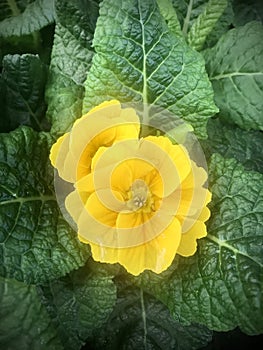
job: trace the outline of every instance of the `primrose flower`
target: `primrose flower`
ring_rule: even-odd
[[[160,273],[170,266],[176,254],[187,256],[193,255],[197,248],[196,240],[207,235],[205,221],[211,216],[207,205],[211,199],[211,195],[204,185],[207,181],[207,173],[203,168],[199,167],[191,160],[185,146],[175,145],[166,136],[150,136],[139,139],[139,120],[133,109],[121,109],[117,101],[111,101],[95,108],[96,116],[96,124],[99,124],[99,116],[103,117],[103,129],[97,129],[99,134],[84,133],[89,124],[86,119],[95,120],[91,112],[85,116],[77,121],[70,132],[60,138],[51,151],[51,159],[61,177],[74,183],[74,191],[66,195],[65,206],[77,226],[78,236],[81,241],[90,245],[94,260],[106,263],[119,263],[135,276],[147,269]],[[70,165],[69,158],[76,169],[66,169]],[[125,115],[125,123],[121,125],[122,119]],[[106,112],[106,108],[111,108],[111,113]],[[81,133],[75,131],[78,127]]]

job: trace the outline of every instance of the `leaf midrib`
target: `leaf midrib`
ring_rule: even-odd
[[[144,24],[142,19],[141,6],[141,1],[139,0],[138,1],[140,17],[140,21],[142,33],[142,41],[143,59],[143,93],[142,91],[143,103],[147,104],[148,100],[147,95],[147,84],[146,65],[146,61],[147,55],[145,49],[145,39]]]
[[[147,350],[147,328],[146,313],[144,299],[144,293],[142,287],[140,290],[140,300],[141,304],[142,318],[144,334],[143,337],[143,341],[144,349]]]
[[[252,76],[263,75],[263,72],[233,72],[231,73],[221,74],[214,76],[210,76],[210,80],[218,80],[223,79],[230,78],[234,76]]]
[[[235,255],[241,255],[249,259],[262,268],[263,268],[263,262],[262,264],[258,261],[257,261],[250,256],[244,252],[240,251],[240,250],[235,248],[229,244],[228,245],[227,241],[223,241],[219,239],[211,234],[207,234],[206,238],[214,243],[216,243],[219,247],[220,251],[222,247],[228,248],[227,249],[232,251]]]
[[[53,200],[51,201],[55,201],[56,199],[54,195],[38,195],[40,196],[23,197],[19,197],[12,199],[0,202],[0,206],[3,206],[9,204],[19,203],[21,204],[32,201],[41,201],[43,202]]]

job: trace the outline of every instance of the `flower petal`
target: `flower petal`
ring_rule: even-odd
[[[69,133],[67,133],[60,137],[59,137],[57,141],[52,146],[50,152],[50,156],[51,164],[55,167],[57,168],[57,165],[56,165],[59,152],[63,152],[63,154],[66,154],[68,150],[68,143]],[[62,147],[60,146],[65,145]]]
[[[140,147],[140,154],[147,159],[151,160],[155,165],[161,176],[164,188],[163,196],[167,196],[172,193],[187,176],[191,169],[191,162],[188,154],[184,147],[177,145],[173,145],[171,141],[167,137],[161,136],[158,137],[154,136],[149,136],[141,140]]]
[[[114,203],[110,208],[104,205],[103,202],[100,197],[102,191],[98,191],[91,194],[86,203],[85,208],[89,213],[92,216],[99,222],[103,223],[102,224],[114,227],[116,226],[116,222],[118,214],[119,213],[115,211],[111,208],[114,207]],[[115,192],[117,198],[118,194],[118,193]]]
[[[118,140],[138,138],[139,130],[140,126],[139,119],[134,110],[130,108],[122,110],[119,102],[115,100],[114,101],[106,102],[101,105],[94,108],[89,113],[85,115],[76,123],[74,125],[71,132],[71,143],[70,145],[72,153],[79,156],[80,161],[80,165],[86,165],[90,169],[90,160],[100,146],[109,146]],[[125,120],[120,116],[125,115]]]
[[[165,270],[171,265],[181,238],[180,222],[176,219],[174,219],[167,229],[157,237],[149,242],[135,247],[118,249],[116,248],[108,248],[93,244],[90,243],[93,257],[97,261],[108,263],[116,263],[118,262],[125,267],[128,272],[134,275],[138,275],[145,270],[151,270],[157,273],[160,273]]]
[[[182,187],[186,189],[191,189],[194,187],[203,186],[204,184],[207,180],[207,172],[204,168],[197,166],[195,162],[191,161],[191,170],[188,175],[182,183]]]
[[[66,197],[65,202],[65,206],[68,212],[69,212],[75,223],[77,223],[82,212],[84,207],[84,204],[81,195],[78,191],[73,191]]]
[[[135,180],[142,179],[154,169],[152,164],[143,159],[140,158],[139,151],[139,141],[135,139],[131,139],[129,140],[121,141],[108,148],[103,147],[99,148],[92,161],[92,170],[94,173],[95,188],[99,188],[106,185],[115,189],[122,191],[123,193],[129,191],[130,188]]]
[[[153,169],[152,171],[148,173],[145,177],[145,182],[149,185],[149,189],[152,194],[161,198],[164,196],[164,188],[163,179],[158,170],[157,169]]]
[[[208,207],[204,207],[198,219],[199,220],[205,222],[210,218],[211,213]]]
[[[82,241],[87,240],[88,242],[92,242],[96,244],[101,244],[107,246],[118,246],[118,238],[116,234],[116,221],[118,212],[114,210],[114,204],[117,210],[117,206],[121,204],[121,198],[117,192],[112,192],[110,199],[108,191],[103,191],[98,191],[91,194],[88,199],[85,206],[82,211],[79,217],[77,222],[78,230],[78,234],[82,237]],[[103,203],[108,200],[113,204],[108,207]]]
[[[140,122],[135,110],[131,108],[122,109],[120,103],[116,100],[111,101],[107,101],[94,108],[75,122],[70,133],[66,134],[61,138],[57,142],[52,148],[50,158],[53,166],[57,168],[61,177],[66,181],[73,182],[88,174],[90,170],[92,158],[100,146],[110,146],[115,142],[125,139],[137,139],[139,134]]]
[[[95,191],[94,183],[93,178],[94,174],[92,173],[91,173],[87,175],[82,177],[81,179],[76,182],[75,187],[78,191],[82,192],[86,192],[91,194],[91,193]]]
[[[187,257],[192,255],[196,252],[197,246],[197,239],[205,237],[207,234],[206,226],[204,222],[198,221],[196,221],[192,227],[185,233],[182,234],[182,236],[180,244],[177,250],[177,253],[182,256]]]
[[[76,170],[77,164],[76,159],[72,157],[69,146],[70,140],[70,133],[66,133],[66,134],[59,138],[56,143],[52,146],[50,153],[50,157],[52,165],[57,169],[60,177],[66,181],[70,182],[74,182],[73,181],[76,175]],[[68,165],[69,162],[69,167]]]
[[[135,212],[123,212],[119,213],[116,222],[116,226],[121,229],[134,229],[134,230],[138,229],[138,226],[142,225],[149,220],[150,216],[150,215],[145,214],[143,211],[139,210]]]

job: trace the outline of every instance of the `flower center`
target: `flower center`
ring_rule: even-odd
[[[136,195],[133,199],[133,203],[135,207],[141,208],[146,202],[147,198],[145,198],[145,196]]]
[[[128,210],[136,211],[140,209],[144,211],[152,211],[151,207],[153,203],[153,200],[150,192],[147,185],[146,184],[143,180],[139,179],[134,181],[132,185],[128,194],[128,201],[126,202]]]

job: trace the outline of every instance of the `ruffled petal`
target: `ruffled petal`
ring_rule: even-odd
[[[163,198],[164,194],[164,187],[163,180],[164,180],[157,169],[153,169],[152,171],[148,173],[145,177],[145,182],[149,185],[149,189],[152,194],[159,197],[159,198]]]
[[[94,108],[75,122],[70,133],[66,134],[58,140],[52,148],[50,158],[53,166],[57,168],[61,177],[67,181],[74,182],[90,172],[92,158],[100,146],[110,146],[115,142],[128,139],[137,139],[139,134],[140,122],[135,110],[130,108],[122,109],[120,103],[115,100],[111,101],[107,101]]]
[[[151,163],[141,158],[138,152],[139,148],[139,140],[132,139],[121,142],[115,144],[109,148],[103,147],[99,148],[92,161],[92,170],[96,176],[95,180],[97,184],[100,183],[119,190],[127,193],[135,180],[142,179],[154,169]]]
[[[204,207],[199,215],[198,220],[194,220],[190,217],[185,220],[182,226],[182,232],[185,225],[190,228],[186,232],[182,233],[182,237],[177,253],[185,257],[193,255],[196,251],[197,247],[197,241],[195,240],[205,237],[207,234],[207,229],[205,223],[210,217],[210,211],[208,207]],[[207,194],[206,205],[211,199],[211,193],[207,190]]]
[[[125,139],[134,139],[138,138],[140,126],[139,118],[136,114],[135,110],[129,108],[122,110],[119,102],[115,100],[112,101],[106,102],[101,105],[94,108],[75,123],[71,132],[71,140],[70,147],[73,154],[78,155],[80,168],[78,171],[78,179],[82,176],[87,174],[90,170],[91,160],[94,155],[100,146],[110,146],[115,142]],[[83,173],[83,172],[86,165],[87,171]],[[125,116],[125,120],[120,116]]]
[[[140,147],[140,154],[146,159],[148,158],[155,166],[159,173],[162,178],[164,188],[163,192],[163,196],[167,196],[171,194],[180,184],[187,176],[191,170],[191,162],[188,154],[184,147],[177,145],[173,145],[171,141],[167,137],[159,136],[160,137],[153,136],[149,136],[141,140]]]
[[[77,191],[73,191],[66,197],[65,202],[65,206],[67,210],[70,214],[75,223],[77,223],[82,212],[84,207],[83,199],[82,199],[81,195],[82,194]]]
[[[68,143],[69,133],[67,133],[62,136],[58,138],[58,139],[52,146],[50,152],[50,158],[52,166],[57,168],[57,160],[59,152],[63,152],[64,156],[68,151]],[[64,144],[63,148],[61,150],[61,146]]]
[[[138,275],[145,270],[151,270],[157,273],[160,273],[168,268],[171,264],[175,256],[181,237],[180,224],[178,220],[174,219],[167,229],[157,237],[149,242],[135,247],[118,249],[104,247],[97,245],[91,244],[92,253],[94,260],[107,263],[119,263],[125,267],[128,272],[134,275]]]
[[[118,207],[123,205],[122,198],[118,193],[113,191],[109,195],[109,192],[102,190],[97,192],[92,193],[88,198],[84,207],[79,217],[77,222],[78,230],[78,234],[82,237],[82,241],[84,240],[105,246],[111,246],[115,247],[118,246],[118,238],[116,235],[116,221],[118,213],[119,208]]]
[[[87,175],[82,177],[81,179],[76,182],[75,187],[79,192],[86,192],[91,194],[91,193],[95,191],[94,183],[93,179],[94,175],[95,174],[91,173]]]
[[[99,191],[91,194],[86,203],[85,208],[92,217],[102,224],[114,227],[116,226],[116,222],[118,214],[119,213],[113,210],[115,203],[111,203],[111,199],[113,202],[118,196],[120,200],[122,199],[117,192],[114,193],[116,197],[108,199],[108,197],[109,193],[107,191],[106,196],[107,198],[105,199],[103,191]],[[105,204],[104,206],[104,202],[109,202],[107,207]]]
[[[60,177],[64,180],[70,182],[74,182],[74,181],[76,174],[76,170],[77,164],[76,159],[72,158],[70,151],[69,142],[70,144],[70,133],[66,133],[66,134],[59,138],[56,143],[52,146],[50,153],[50,157],[52,165],[57,169]]]
[[[195,240],[205,237],[207,234],[206,226],[204,222],[198,221],[196,221],[191,228],[187,232],[182,234],[182,236],[180,244],[177,250],[177,253],[182,256],[187,257],[192,255],[196,252],[197,246],[197,241]]]

